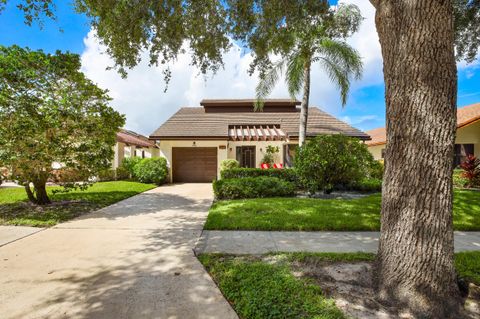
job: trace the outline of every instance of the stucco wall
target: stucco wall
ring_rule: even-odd
[[[170,168],[169,173],[169,181],[172,182],[172,169],[171,171],[172,163],[172,147],[216,147],[217,149],[217,177],[221,176],[220,175],[220,162],[225,159],[227,159],[228,141],[224,140],[165,140],[159,142],[160,154],[158,154],[166,159],[168,164]],[[219,148],[220,144],[221,145],[226,147],[223,149]]]
[[[371,153],[373,156],[375,160],[380,160],[382,159],[381,155],[382,149],[385,149],[386,145],[384,144],[381,145],[369,146],[368,149]]]
[[[456,135],[456,144],[474,144],[474,155],[480,158],[480,121],[469,125],[459,129],[457,129]],[[377,161],[378,160],[381,159],[381,150],[385,148],[385,144],[381,145],[367,147]]]
[[[457,130],[456,144],[474,144],[474,150],[475,156],[480,157],[480,121],[477,121],[477,122],[464,127]]]

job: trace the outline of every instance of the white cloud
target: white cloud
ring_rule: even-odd
[[[112,106],[122,113],[126,114],[127,120],[126,127],[144,134],[149,134],[173,114],[182,106],[199,106],[200,99],[207,98],[253,98],[257,81],[256,73],[250,77],[247,72],[253,57],[249,54],[243,54],[239,47],[234,46],[224,57],[225,69],[220,71],[214,76],[203,77],[198,75],[198,70],[189,65],[190,59],[189,53],[181,55],[175,63],[171,64],[172,76],[167,92],[164,94],[164,85],[162,69],[157,67],[148,67],[148,56],[134,69],[130,71],[127,79],[122,79],[115,70],[106,71],[106,67],[114,65],[111,59],[107,54],[101,53],[105,50],[98,42],[92,30],[84,40],[86,48],[82,55],[82,69],[87,76],[102,87],[110,90],[110,94],[113,98]],[[365,19],[358,33],[353,36],[348,42],[360,52],[364,62],[364,78],[353,85],[352,91],[367,86],[381,84],[383,80],[380,46],[374,24],[374,10],[368,0],[350,0],[345,2],[355,3],[359,6]],[[312,70],[310,103],[334,114],[341,114],[342,110],[338,90],[321,71],[320,67],[314,65]],[[288,97],[288,93],[283,81],[279,82],[270,97]],[[356,104],[351,99],[348,104]]]

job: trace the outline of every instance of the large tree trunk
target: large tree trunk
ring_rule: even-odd
[[[453,16],[451,2],[438,0],[370,0],[376,8],[376,24],[382,50],[386,90],[387,140],[382,204],[381,235],[376,265],[376,285],[380,299],[386,302],[404,306],[419,317],[432,318],[455,318],[460,308],[460,301],[453,260],[452,189],[453,150],[456,126],[456,97],[457,83],[454,53]]]
[[[303,145],[306,139],[307,130],[308,114],[309,103],[310,83],[310,60],[304,65],[304,75],[303,92],[303,96],[301,106],[300,120],[299,129],[299,146]]]

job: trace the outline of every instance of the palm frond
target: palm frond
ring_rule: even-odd
[[[321,38],[316,49],[317,55],[312,62],[319,62],[331,80],[340,90],[342,105],[346,104],[351,78],[360,79],[363,71],[363,64],[358,52],[344,41],[335,40],[326,38]]]
[[[303,83],[305,74],[304,73],[304,66],[306,61],[304,56],[299,53],[289,56],[287,64],[286,75],[286,79],[289,93],[291,98],[295,99],[297,94],[303,89]]]
[[[350,80],[347,72],[343,69],[339,65],[328,59],[321,57],[323,58],[319,58],[319,62],[320,62],[324,70],[332,82],[340,91],[341,100],[343,105],[345,105],[347,100],[348,92],[350,88]]]
[[[283,72],[284,67],[286,63],[286,59],[282,59],[274,64],[266,73],[264,76],[260,78],[256,88],[256,100],[254,106],[255,111],[262,110],[263,108],[265,98],[269,95],[275,86]]]

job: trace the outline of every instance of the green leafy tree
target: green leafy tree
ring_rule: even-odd
[[[116,133],[124,123],[124,117],[108,106],[109,98],[106,91],[99,88],[79,71],[81,66],[79,55],[66,53],[47,54],[41,51],[33,51],[16,46],[8,47],[0,46],[0,162],[8,168],[10,177],[24,184],[29,200],[37,204],[46,204],[50,202],[46,189],[46,182],[55,177],[52,165],[62,166],[62,170],[77,172],[77,176],[83,178],[85,182],[101,170],[110,167]],[[67,182],[64,187],[76,187],[79,183]],[[89,184],[82,183],[83,188]],[[34,187],[32,192],[30,182]]]
[[[276,1],[252,1],[249,6],[244,0],[231,0],[230,5],[234,8],[232,18],[236,39],[246,42],[255,54],[255,59],[251,66],[251,73],[255,69],[260,70],[260,81],[256,89],[257,100],[256,107],[260,110],[263,106],[263,100],[270,94],[280,77],[284,72],[289,93],[293,99],[303,91],[299,128],[299,145],[302,146],[306,138],[307,130],[311,70],[316,64],[327,74],[330,79],[340,90],[342,104],[345,105],[352,77],[359,80],[362,72],[362,63],[358,52],[344,41],[348,36],[357,31],[362,19],[358,6],[342,4],[333,9],[329,6],[328,1],[305,1],[284,3]],[[281,59],[273,63],[271,59],[272,55],[280,55]],[[262,11],[254,10],[258,6],[262,6]],[[267,17],[263,12],[270,12]],[[250,22],[245,25],[245,19]]]

